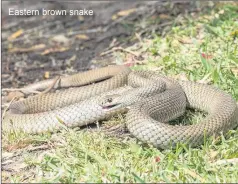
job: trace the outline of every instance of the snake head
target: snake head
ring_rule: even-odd
[[[113,95],[108,95],[103,98],[99,103],[102,108],[107,110],[111,110],[116,109],[122,107],[122,96],[117,94]]]

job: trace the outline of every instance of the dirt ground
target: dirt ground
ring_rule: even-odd
[[[164,34],[171,22],[171,18],[176,17],[181,13],[188,11],[193,11],[194,4],[189,3],[164,3],[155,1],[151,2],[118,2],[72,2],[68,3],[62,2],[45,2],[29,1],[7,2],[3,1],[2,7],[2,88],[18,87],[47,78],[51,78],[57,75],[68,74],[110,64],[115,64],[115,60],[110,53],[100,54],[115,47],[125,47],[138,41],[138,35],[141,37],[151,37],[151,33]],[[9,15],[9,8],[35,10],[71,10],[88,9],[94,12],[93,16],[63,16],[51,15],[45,16],[41,15],[35,16],[17,16]],[[152,22],[148,27],[148,20]]]

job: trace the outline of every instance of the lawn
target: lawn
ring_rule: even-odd
[[[199,182],[229,183],[238,181],[238,130],[229,131],[229,138],[222,137],[207,139],[201,147],[191,148],[185,145],[178,145],[176,149],[160,150],[127,136],[120,138],[107,135],[101,131],[92,131],[88,129],[77,130],[64,128],[61,132],[51,134],[31,135],[17,134],[3,135],[3,156],[13,168],[13,172],[2,172],[3,182],[42,182],[53,183],[64,182],[68,183],[79,182],[116,182],[120,183],[129,182],[145,183],[150,182]],[[137,35],[139,42],[133,46],[126,49],[143,56],[144,59],[132,58],[131,53],[118,51],[114,53],[119,63],[126,58],[137,64],[132,66],[132,70],[152,70],[179,79],[195,81],[208,84],[213,84],[229,93],[238,101],[238,5],[233,3],[219,4],[212,8],[208,8],[198,13],[190,13],[179,16],[173,21],[169,30],[163,36],[154,34],[152,39],[141,38]],[[201,113],[188,112],[184,117],[180,118],[180,122],[189,123],[195,123],[202,119]],[[109,124],[123,124],[125,115],[119,115],[102,123]],[[157,20],[153,19],[147,21],[151,23]]]

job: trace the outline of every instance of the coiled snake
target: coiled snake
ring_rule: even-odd
[[[238,108],[234,99],[228,94],[212,86],[186,81],[178,81],[150,72],[141,71],[133,72],[128,68],[124,66],[110,66],[103,68],[89,71],[66,77],[62,77],[54,86],[54,88],[75,86],[66,90],[34,96],[21,101],[13,102],[3,119],[2,126],[4,132],[15,131],[22,131],[30,133],[35,133],[58,130],[61,126],[61,123],[69,127],[82,126],[99,120],[106,119],[117,113],[128,111],[126,117],[126,123],[129,130],[134,136],[143,141],[160,148],[167,148],[173,146],[177,143],[187,143],[193,146],[201,144],[204,139],[204,135],[209,136],[222,132],[226,133],[230,129],[235,128],[238,124]],[[185,111],[185,107],[195,108],[205,111],[209,114],[203,121],[193,125],[179,126],[171,126],[167,122],[181,116]],[[53,80],[47,80],[45,81],[30,85],[24,88],[28,90],[42,90],[52,84]]]

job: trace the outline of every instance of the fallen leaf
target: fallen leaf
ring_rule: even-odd
[[[179,47],[181,45],[177,39],[173,39],[171,43],[172,46],[175,47]]]
[[[221,10],[217,13],[221,14],[224,14],[225,13],[224,9]]]
[[[125,63],[124,65],[128,67],[132,67],[135,66],[135,63]]]
[[[15,39],[23,34],[23,29],[21,29],[17,31],[10,36],[8,38],[9,41],[11,41]]]
[[[235,68],[231,69],[234,74],[237,75],[238,75],[238,68]]]
[[[113,20],[115,20],[119,17],[117,15],[113,15],[111,18]]]
[[[44,77],[45,79],[49,79],[50,75],[50,73],[51,72],[47,71],[44,73]]]
[[[166,14],[160,14],[159,17],[161,20],[166,20],[171,19],[171,16]]]
[[[193,43],[191,38],[187,37],[183,36],[185,37],[179,38],[178,37],[178,41],[184,44],[192,44]]]
[[[215,16],[215,18],[219,19],[217,18],[219,18],[219,14],[216,13]]]
[[[84,21],[84,16],[80,15],[79,14],[78,18],[80,21]]]
[[[117,13],[118,16],[127,16],[132,13],[136,11],[135,7],[134,9],[123,10]]]
[[[150,17],[152,18],[150,19],[154,20],[158,18],[158,16],[156,15],[154,15]]]
[[[118,12],[111,17],[112,20],[116,20],[118,17],[123,16],[127,16],[136,11],[136,10],[134,7],[133,9],[123,10]]]
[[[40,50],[46,47],[45,44],[38,44],[40,45],[35,45],[31,47],[27,48],[12,48],[8,50],[8,52],[13,53],[20,53],[29,52],[33,51]]]
[[[50,39],[53,41],[57,43],[66,44],[67,46],[70,42],[70,39],[66,37],[63,35],[57,35],[52,38]]]
[[[11,183],[11,180],[12,182],[10,175],[11,177],[11,173],[3,170],[2,168],[2,180],[1,178],[3,184],[4,183]]]
[[[159,156],[156,156],[155,158],[155,162],[157,162],[157,163],[161,161],[159,160],[161,160]]]
[[[43,53],[42,51],[41,55],[46,55],[52,53],[59,52],[63,52],[67,50],[69,50],[69,48],[61,47],[59,48],[52,48],[46,49]]]
[[[194,171],[192,171],[186,168],[182,169],[184,170],[186,174],[188,174],[194,178],[198,179],[202,182],[205,183],[205,180],[199,175]]]
[[[83,34],[79,34],[75,36],[77,39],[85,40],[89,40],[89,37],[87,35]]]
[[[213,19],[213,17],[208,15],[204,15],[203,18],[204,19],[209,20]]]
[[[212,55],[204,54],[206,53],[201,53],[201,56],[205,59],[212,59],[214,57]]]
[[[216,158],[219,153],[218,151],[211,150],[209,154],[209,156],[212,161]]]

